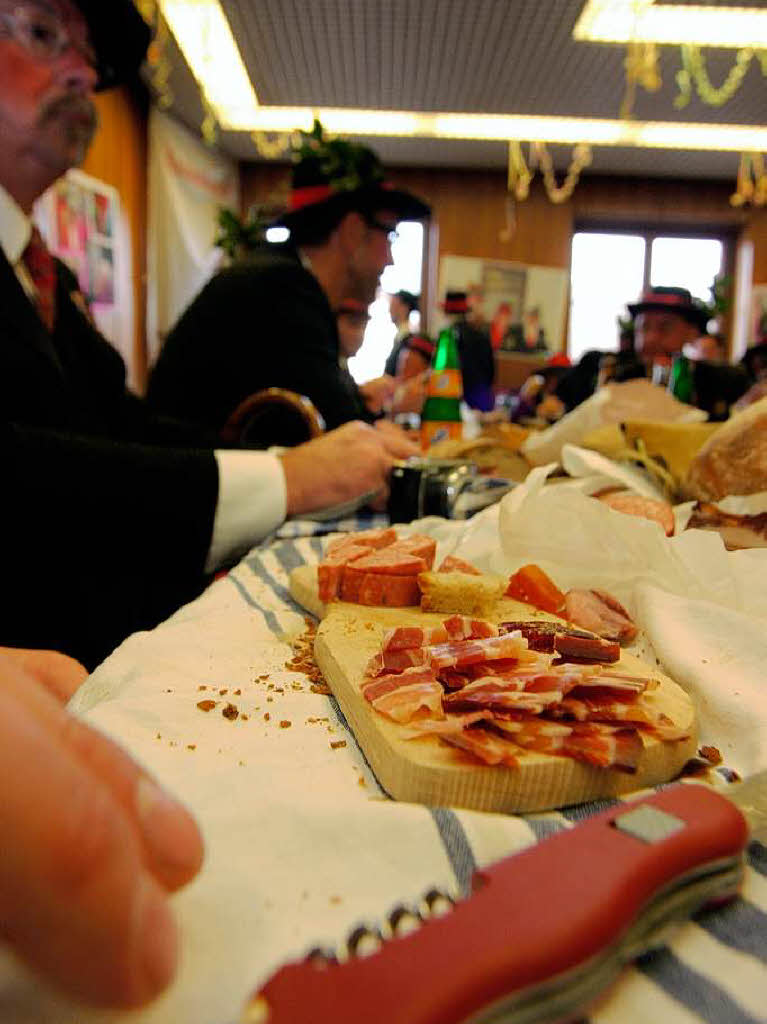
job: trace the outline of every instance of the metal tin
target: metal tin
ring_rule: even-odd
[[[407,522],[429,515],[452,518],[458,496],[476,477],[478,469],[475,463],[463,460],[440,459],[414,457],[394,465],[391,476],[388,512],[392,523]]]

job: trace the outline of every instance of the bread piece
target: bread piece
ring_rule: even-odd
[[[716,501],[728,495],[747,495],[767,490],[767,398],[763,398],[734,416],[720,427],[702,447],[691,463],[685,482],[685,493],[701,501]]]
[[[507,581],[502,577],[491,575],[473,575],[461,572],[430,572],[419,573],[418,579],[421,590],[421,608],[425,611],[441,612],[486,617],[491,615],[496,602],[501,598]]]

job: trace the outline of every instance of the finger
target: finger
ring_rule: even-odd
[[[73,996],[100,1005],[131,1007],[145,1003],[165,987],[174,973],[177,956],[177,940],[174,922],[163,890],[144,869],[138,838],[108,786],[92,775],[6,683],[7,665],[3,677],[4,713],[0,721],[0,775],[15,782],[0,787],[0,825],[4,839],[0,847],[0,933],[26,962]],[[25,676],[24,684],[35,685]]]
[[[199,831],[192,817],[182,806],[172,799],[119,747],[100,733],[66,713],[31,679],[17,673],[11,677],[3,675],[3,693],[14,693],[22,704],[81,765],[105,785],[126,814],[126,821],[134,828],[141,856],[145,866],[165,888],[173,890],[188,882],[198,871],[202,861],[203,847]]]
[[[88,676],[88,670],[75,659],[56,651],[35,650],[3,647],[0,652],[13,660],[25,671],[31,675],[63,703],[71,697]]]

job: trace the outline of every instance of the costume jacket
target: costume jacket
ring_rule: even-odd
[[[168,336],[151,377],[147,399],[157,411],[219,429],[244,398],[267,387],[281,387],[309,397],[321,414],[328,430],[352,419],[373,420],[355,384],[339,367],[339,343],[335,318],[322,287],[291,247],[265,245],[246,261],[220,271],[198,294]]]
[[[58,263],[57,320],[53,333],[47,331],[0,248],[0,449],[4,490],[0,518],[4,547],[3,570],[4,610],[0,618],[0,644],[60,649],[93,667],[133,630],[152,627],[201,590],[217,500],[218,478],[214,453],[195,446],[206,440],[199,430],[158,418],[126,390],[123,361],[72,299],[77,284],[68,269]]]

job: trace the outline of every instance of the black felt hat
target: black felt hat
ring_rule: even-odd
[[[97,92],[114,87],[136,74],[146,54],[151,38],[151,30],[131,0],[73,0],[88,24],[91,40],[98,59],[98,75]]]
[[[711,315],[708,309],[702,304],[696,302],[688,290],[680,287],[670,287],[656,286],[645,291],[638,302],[627,306],[633,319],[642,312],[651,310],[675,313],[704,333]]]
[[[315,121],[312,133],[301,133],[302,142],[294,153],[289,209],[274,224],[292,229],[317,215],[329,216],[336,212],[340,216],[353,210],[371,213],[377,210],[391,211],[398,219],[418,220],[428,216],[430,212],[428,205],[411,193],[395,188],[385,180],[384,169],[376,154],[369,148],[346,140],[325,138],[320,122]]]

